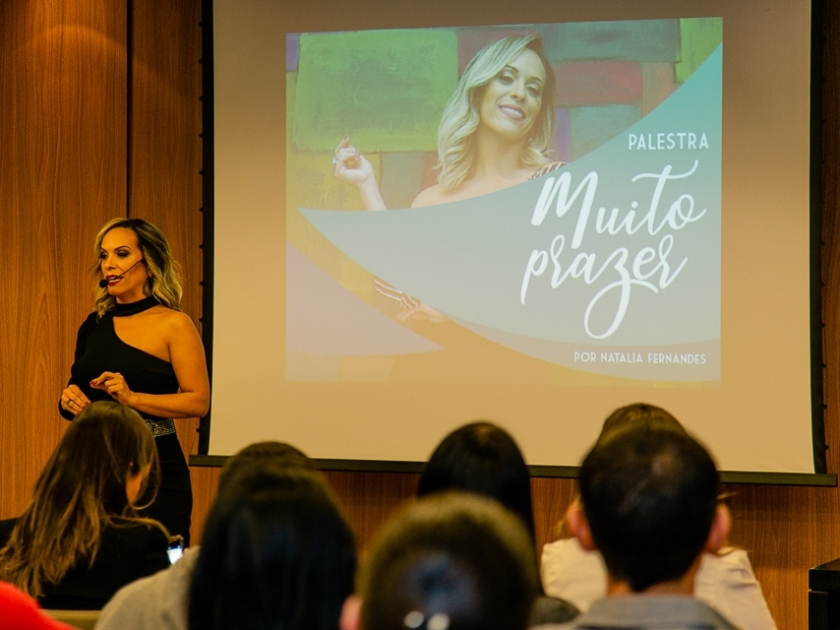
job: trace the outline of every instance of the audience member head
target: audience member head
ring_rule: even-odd
[[[610,414],[605,421],[598,439],[599,442],[603,441],[614,431],[627,426],[645,426],[651,428],[661,427],[684,432],[682,425],[674,416],[664,409],[645,403],[634,403],[617,409]]]
[[[257,628],[282,628],[286,630],[333,630],[337,628],[343,603],[353,590],[356,558],[353,534],[324,483],[315,473],[300,468],[256,463],[237,472],[223,488],[208,517],[189,593],[189,630],[231,630]]]
[[[248,468],[255,464],[270,465],[275,468],[298,468],[315,472],[316,468],[312,460],[301,451],[295,447],[286,443],[271,441],[253,443],[243,448],[226,461],[220,475],[218,488],[221,493],[229,482],[243,470]]]
[[[0,553],[0,576],[34,597],[42,596],[45,584],[57,584],[75,563],[83,558],[93,559],[99,548],[102,528],[139,520],[163,528],[158,522],[139,518],[134,503],[137,497],[143,496],[150,501],[154,499],[160,474],[157,451],[151,431],[136,411],[115,402],[101,401],[92,403],[80,413],[70,425],[37,480],[31,502],[17,522],[7,545]]]
[[[434,451],[425,467],[418,484],[417,495],[421,497],[441,491],[462,490],[494,499],[518,516],[524,523],[532,539],[536,539],[535,534],[529,471],[520,450],[510,434],[496,425],[486,422],[476,422],[464,426],[447,435]]]
[[[580,505],[573,504],[567,516],[570,527],[585,548],[600,550],[613,582],[626,584],[632,592],[643,592],[655,585],[687,582],[687,591],[691,592],[691,583],[685,579],[694,574],[702,551],[717,551],[724,543],[730,524],[729,512],[718,503],[719,479],[713,460],[703,446],[682,430],[633,424],[612,432],[597,443],[583,461],[579,476]]]
[[[424,498],[404,509],[386,525],[374,545],[361,581],[362,608],[349,602],[342,620],[342,630],[361,627],[365,630],[486,630],[522,630],[526,627],[531,606],[537,594],[539,578],[531,540],[521,522],[497,503],[475,495],[453,492]]]

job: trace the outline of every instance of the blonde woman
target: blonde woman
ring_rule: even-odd
[[[444,110],[438,132],[438,183],[420,192],[413,201],[412,208],[466,199],[494,192],[525,181],[558,164],[549,157],[555,127],[554,76],[550,65],[543,52],[541,39],[534,35],[502,38],[482,48],[469,63]],[[337,147],[333,161],[336,178],[358,187],[365,209],[386,210],[371,163],[345,138]]]
[[[96,402],[86,407],[68,429],[37,480],[32,499],[20,518],[0,523],[0,580],[7,581],[39,601],[43,607],[58,609],[99,609],[125,584],[170,566],[167,551],[169,537],[164,527],[156,521],[138,517],[136,501],[147,488],[153,498],[159,478],[158,456],[153,437],[138,413],[116,402]]]
[[[176,435],[173,419],[204,416],[209,406],[209,382],[202,342],[192,321],[181,309],[181,283],[165,236],[154,224],[139,218],[119,218],[107,222],[96,236],[94,247],[95,262],[91,269],[95,284],[95,310],[80,326],[69,383],[60,396],[59,411],[67,419],[72,419],[94,400],[113,400],[126,405],[140,413],[154,438],[161,462],[162,478],[158,497],[145,514],[162,522],[173,535],[180,535],[189,542],[192,494],[188,467]]]

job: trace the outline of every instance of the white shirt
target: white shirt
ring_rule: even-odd
[[[744,550],[730,548],[717,555],[703,554],[700,566],[695,578],[694,593],[695,597],[711,606],[735,625],[745,630],[776,630],[776,626],[762,593],[761,587],[754,574],[747,554]],[[602,556],[596,551],[585,551],[575,537],[556,541],[543,546],[541,573],[545,594],[569,601],[583,612],[587,611],[594,602],[606,596],[607,588],[607,571]]]

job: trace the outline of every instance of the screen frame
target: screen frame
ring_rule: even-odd
[[[810,316],[811,418],[814,473],[790,473],[731,471],[721,471],[721,480],[725,483],[837,487],[837,475],[827,473],[824,416],[824,383],[822,297],[822,114],[823,0],[810,0],[811,13],[810,120],[809,210]],[[213,377],[214,291],[214,201],[215,187],[213,20],[213,0],[202,0],[202,68],[203,94],[201,98],[203,119],[202,216],[203,227],[202,258],[203,265],[201,330],[211,382]],[[342,471],[420,473],[425,463],[409,461],[338,459],[314,459],[319,470]],[[212,409],[200,420],[198,455],[190,455],[190,466],[223,466],[228,456],[209,455]],[[533,477],[576,478],[579,466],[528,466]]]

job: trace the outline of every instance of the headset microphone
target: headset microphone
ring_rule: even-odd
[[[136,262],[121,274],[117,276],[111,276],[110,280],[118,279],[122,279],[127,273],[137,265],[145,261],[142,258]],[[109,279],[103,278],[98,283],[100,288],[104,288],[108,286],[109,282]]]

